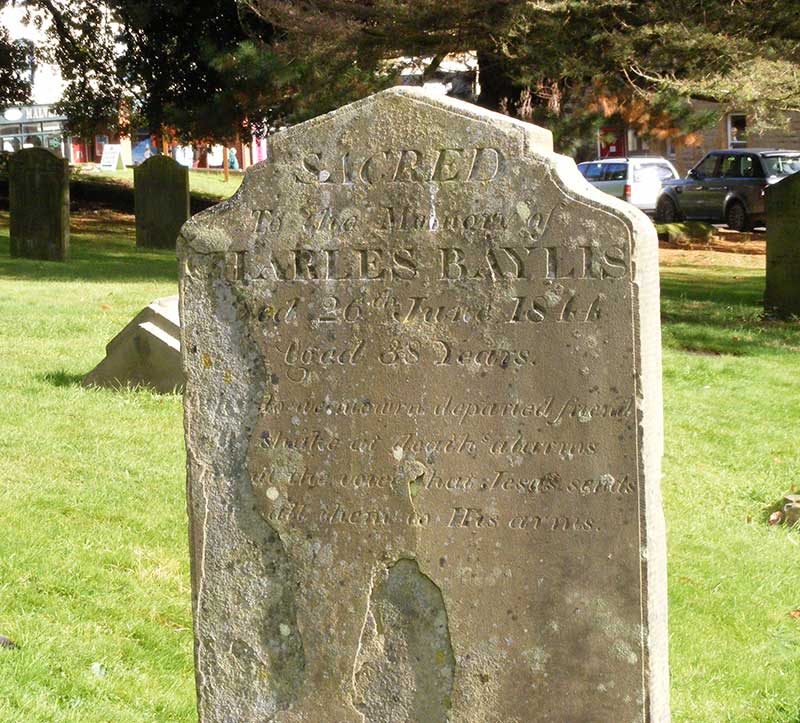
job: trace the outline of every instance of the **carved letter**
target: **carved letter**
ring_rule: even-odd
[[[460,171],[456,163],[460,159],[463,149],[454,148],[449,150],[448,148],[439,150],[433,170],[431,180],[435,182],[444,182],[457,180],[460,174]],[[448,158],[448,154],[457,154],[455,158]]]
[[[501,169],[503,157],[500,151],[494,148],[476,148],[474,154],[472,164],[467,181],[491,181],[497,176]]]

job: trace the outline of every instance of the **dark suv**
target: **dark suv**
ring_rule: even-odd
[[[742,231],[766,223],[765,188],[800,170],[800,151],[786,150],[730,149],[710,152],[688,173],[687,178],[664,182],[656,207],[656,221],[666,223],[687,219],[726,223],[730,228]]]

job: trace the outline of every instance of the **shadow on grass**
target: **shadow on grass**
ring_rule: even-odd
[[[120,230],[113,231],[107,228],[93,233],[72,233],[70,241],[70,259],[66,262],[52,262],[10,257],[10,245],[8,229],[0,227],[0,278],[39,281],[115,281],[124,282],[177,281],[177,261],[174,250],[136,250],[132,229],[127,226]]]
[[[51,385],[57,387],[64,387],[79,386],[84,376],[83,374],[77,374],[68,372],[64,370],[58,370],[51,372],[47,372],[43,374],[35,375],[37,380]]]
[[[764,272],[743,271],[735,268],[717,269],[693,268],[689,270],[665,270],[662,274],[661,284],[663,333],[665,345],[679,350],[701,354],[743,356],[781,353],[800,350],[800,323],[769,320],[763,317]]]
[[[764,273],[745,272],[734,267],[723,269],[706,269],[699,267],[688,270],[677,270],[670,268],[662,271],[661,280],[662,300],[682,300],[698,302],[708,302],[725,305],[741,305],[751,307],[761,313],[765,281]]]

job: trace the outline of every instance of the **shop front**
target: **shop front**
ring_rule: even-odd
[[[16,106],[8,107],[0,111],[0,151],[11,152],[30,147],[40,147],[49,149],[60,157],[67,157],[72,160],[70,147],[65,137],[65,128],[66,118],[53,112],[50,105],[40,105]]]

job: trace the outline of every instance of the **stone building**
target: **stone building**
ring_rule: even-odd
[[[663,156],[672,162],[680,174],[684,175],[711,150],[731,148],[767,148],[800,149],[800,113],[794,112],[789,114],[787,123],[782,127],[754,130],[752,119],[745,111],[726,111],[717,103],[697,99],[692,103],[698,111],[715,111],[718,120],[695,134],[696,143],[684,144],[646,139],[634,130],[620,122],[616,124],[610,121],[600,130],[597,141],[597,157],[624,157],[628,155],[648,155]]]

